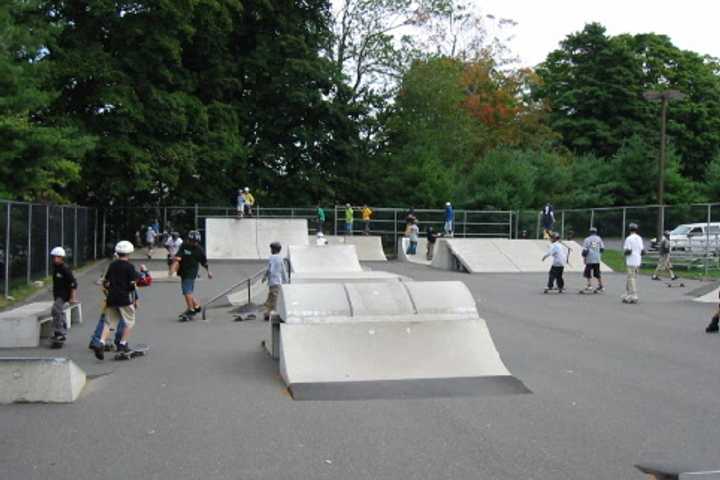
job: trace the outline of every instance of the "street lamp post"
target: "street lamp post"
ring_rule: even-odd
[[[661,102],[661,140],[660,153],[658,161],[658,172],[657,195],[658,210],[657,237],[658,241],[662,238],[664,230],[664,197],[667,136],[666,132],[667,116],[667,109],[670,101],[684,99],[687,95],[677,90],[666,90],[662,91],[648,91],[644,93],[644,98],[649,101],[657,102]]]

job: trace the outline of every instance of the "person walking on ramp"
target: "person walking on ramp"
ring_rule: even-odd
[[[289,283],[289,278],[284,259],[280,254],[282,247],[279,242],[274,242],[270,244],[271,255],[268,260],[267,269],[262,281],[268,283],[269,290],[267,299],[264,305],[265,311],[264,320],[268,321],[277,307],[277,302],[282,284]]]
[[[660,280],[659,274],[664,272],[668,274],[671,281],[675,281],[678,278],[672,270],[672,264],[670,258],[671,249],[670,236],[670,231],[665,230],[663,238],[658,246],[659,254],[657,267],[652,276],[652,280]]]
[[[68,328],[68,320],[65,312],[67,303],[77,303],[77,291],[78,285],[72,271],[65,263],[66,252],[63,248],[58,246],[52,249],[51,254],[53,266],[53,298],[54,300],[51,311],[52,319],[52,324],[54,332],[52,339],[53,346],[57,348],[61,348],[66,339]]]
[[[582,253],[585,262],[584,277],[586,280],[586,291],[603,292],[604,290],[600,268],[601,258],[605,248],[603,240],[598,234],[597,228],[591,227],[589,231],[590,235],[584,240]],[[592,276],[597,280],[597,287],[594,291],[592,287]]]
[[[630,223],[629,228],[630,233],[624,243],[624,252],[627,269],[627,277],[625,294],[621,297],[622,303],[638,303],[637,279],[642,260],[642,256],[644,253],[644,245],[642,237],[638,233],[639,229],[638,225],[634,223]]]
[[[544,291],[545,294],[553,290],[556,283],[558,293],[563,293],[565,285],[563,275],[565,266],[567,263],[567,251],[560,241],[560,235],[556,233],[551,233],[552,243],[549,250],[542,258],[543,262],[547,257],[552,257],[552,264],[549,273],[547,287]]]

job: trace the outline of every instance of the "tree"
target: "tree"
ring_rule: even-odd
[[[1,197],[25,200],[68,201],[69,197],[67,187],[81,177],[79,161],[87,150],[92,147],[93,139],[80,133],[70,121],[50,122],[45,118],[45,112],[49,104],[58,97],[58,93],[44,88],[43,81],[47,74],[46,66],[42,61],[47,43],[52,40],[53,32],[47,25],[32,21],[31,13],[37,6],[36,2],[14,2],[0,5],[0,191]]]

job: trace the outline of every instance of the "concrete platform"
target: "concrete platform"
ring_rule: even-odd
[[[485,239],[438,239],[432,266],[444,270],[457,270],[460,266],[470,273],[478,273],[545,272],[550,269],[551,259],[542,260],[543,255],[549,250],[550,242],[543,240]],[[563,245],[569,253],[569,262],[565,269],[566,272],[581,272],[585,269],[582,254],[582,247],[575,241],[562,241]],[[601,267],[604,272],[612,271],[607,265],[601,263]]]
[[[0,358],[0,403],[70,403],[76,401],[86,382],[86,374],[73,362],[65,358],[43,358],[14,357],[10,358]]]
[[[378,236],[365,236],[361,235],[353,236],[325,236],[329,245],[355,245],[358,258],[361,261],[388,261],[384,252],[382,244],[382,238]]]
[[[270,254],[269,244],[275,241],[280,242],[283,247],[282,254],[287,255],[288,245],[309,245],[307,219],[302,219],[210,218],[206,218],[206,252],[209,259],[255,260],[268,258]]]
[[[318,273],[331,272],[335,273],[342,272],[362,272],[363,268],[360,264],[355,245],[328,245],[319,247],[315,246],[309,246],[291,245],[289,248],[289,259],[293,273]]]

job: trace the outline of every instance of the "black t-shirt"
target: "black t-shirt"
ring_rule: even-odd
[[[208,265],[206,256],[202,248],[196,244],[190,244],[189,242],[183,244],[180,248],[177,255],[180,259],[180,262],[178,274],[183,279],[194,279],[198,276],[199,266],[201,265],[205,267]]]
[[[107,296],[107,306],[114,307],[130,306],[133,302],[133,297],[135,290],[135,283],[138,278],[138,274],[134,266],[130,262],[122,260],[115,260],[109,266],[105,276],[105,286],[108,291]]]
[[[77,282],[71,270],[66,264],[58,265],[53,264],[53,298],[62,298],[65,302],[69,301],[71,294],[71,290],[76,289],[77,287]]]

